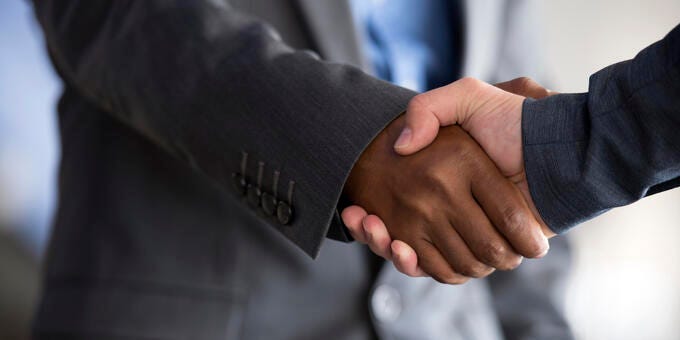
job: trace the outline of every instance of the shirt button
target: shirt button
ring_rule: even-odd
[[[291,206],[288,203],[281,201],[278,203],[277,210],[277,216],[278,220],[281,224],[286,225],[290,223],[292,219],[293,215],[293,211]]]
[[[260,203],[261,190],[259,188],[249,184],[248,186],[247,195],[247,200],[250,206],[254,208],[258,207]]]
[[[396,320],[399,316],[402,310],[402,301],[399,292],[393,287],[384,284],[377,287],[374,291],[371,298],[371,306],[373,314],[378,321],[385,322],[391,322]]]
[[[277,211],[277,199],[271,194],[264,192],[261,197],[261,202],[262,210],[268,215],[274,215]]]

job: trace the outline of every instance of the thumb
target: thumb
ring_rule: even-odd
[[[394,149],[398,154],[407,155],[414,153],[426,147],[436,138],[440,126],[444,126],[463,123],[469,117],[471,108],[469,104],[470,98],[474,98],[479,90],[483,88],[481,81],[471,78],[464,78],[453,83],[415,96],[409,103],[405,116],[405,122],[399,137],[395,142]]]
[[[394,145],[394,149],[398,154],[407,155],[417,152],[430,144],[437,136],[440,125],[440,123],[434,113],[428,109],[426,105],[421,104],[423,97],[416,96],[410,102],[405,114],[404,125],[401,130],[401,132]]]

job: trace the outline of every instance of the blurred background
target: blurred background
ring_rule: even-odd
[[[27,328],[38,293],[40,260],[43,254],[55,201],[56,185],[56,165],[58,157],[58,145],[55,110],[60,84],[49,63],[43,44],[40,30],[32,16],[32,12],[26,1],[11,0],[0,2],[0,83],[0,339],[27,339]]]
[[[671,190],[612,211],[584,224],[570,232],[575,258],[574,270],[568,292],[567,311],[576,335],[581,339],[680,339],[680,204],[680,190]],[[680,22],[680,1],[674,0],[633,1],[629,0],[563,0],[544,2],[544,42],[549,72],[553,77],[555,90],[561,92],[582,92],[587,90],[588,75],[610,64],[634,57],[640,49],[661,38]]]
[[[38,293],[40,264],[48,234],[54,205],[58,151],[55,122],[55,107],[60,87],[46,57],[40,32],[25,1],[0,2],[0,106],[0,339],[22,338]],[[569,232],[574,247],[575,261],[573,274],[568,286],[567,312],[578,339],[676,339],[680,337],[680,247],[680,190],[673,190],[608,213]],[[543,1],[543,37],[548,73],[552,75],[553,90],[560,92],[581,92],[587,89],[589,75],[611,63],[632,58],[640,49],[661,38],[680,21],[680,0],[599,0]]]

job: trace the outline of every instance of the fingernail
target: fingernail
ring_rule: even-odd
[[[412,138],[412,132],[410,128],[409,127],[405,127],[396,141],[394,147],[397,148],[403,148],[407,147],[410,143]]]

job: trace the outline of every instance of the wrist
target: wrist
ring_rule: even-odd
[[[379,170],[381,165],[386,164],[390,159],[398,156],[393,149],[393,144],[402,128],[404,124],[404,115],[398,117],[386,126],[371,142],[361,154],[359,158],[353,166],[343,189],[342,195],[351,202],[355,204],[357,197],[363,196],[363,191],[367,189],[367,186],[362,184],[371,182],[375,176],[379,176]]]

